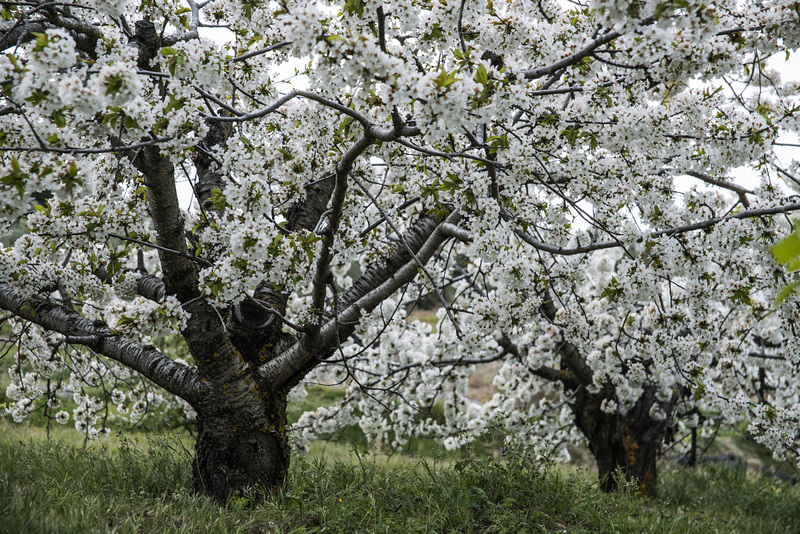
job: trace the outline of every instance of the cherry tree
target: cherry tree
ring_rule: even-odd
[[[498,425],[542,453],[559,452],[568,441],[588,440],[607,488],[617,467],[647,490],[655,480],[655,456],[665,440],[687,429],[749,420],[751,432],[781,456],[796,449],[799,411],[794,295],[773,309],[773,300],[787,280],[767,250],[790,226],[786,215],[800,207],[781,185],[797,183],[798,165],[774,152],[798,127],[797,84],[781,81],[769,58],[789,57],[800,41],[800,9],[796,2],[522,2],[229,2],[92,0],[78,3],[6,2],[2,4],[0,208],[7,234],[24,225],[23,233],[0,255],[0,306],[5,312],[5,357],[12,359],[5,412],[19,422],[37,408],[93,438],[106,434],[110,419],[137,421],[149,407],[176,402],[197,419],[196,490],[220,499],[243,487],[280,487],[290,462],[286,406],[308,383],[347,384],[348,396],[334,407],[305,414],[294,429],[296,446],[336,425],[357,420],[369,437],[402,446],[411,435],[434,432],[453,448]],[[501,362],[494,398],[482,404],[468,397],[468,377],[490,362]],[[404,317],[425,293],[442,303],[437,329]],[[184,339],[191,361],[172,358],[153,345],[169,334]],[[746,167],[757,173],[758,184],[745,187],[735,179]],[[444,418],[424,416],[441,398]],[[68,394],[77,405],[71,414],[59,407]],[[178,191],[185,185],[193,204],[187,208]]]

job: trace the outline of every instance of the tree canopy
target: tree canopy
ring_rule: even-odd
[[[685,434],[746,422],[750,433],[780,456],[797,452],[800,414],[796,295],[774,302],[789,280],[768,249],[790,230],[800,167],[787,148],[798,147],[798,81],[781,79],[780,64],[791,59],[800,42],[800,4],[796,0],[758,1],[422,1],[270,2],[93,0],[67,3],[4,1],[0,26],[0,217],[10,240],[0,256],[0,306],[5,312],[6,357],[14,358],[4,411],[18,421],[37,408],[93,437],[104,434],[110,418],[137,420],[149,406],[178,402],[198,418],[197,487],[217,496],[247,485],[279,485],[288,464],[285,405],[309,383],[342,384],[349,390],[341,404],[304,415],[293,434],[296,445],[341,423],[358,421],[367,436],[401,447],[410,435],[435,433],[454,448],[498,426],[542,453],[564,452],[565,443],[587,440],[605,478],[619,466],[646,487],[655,480],[654,458],[666,443]],[[471,399],[467,386],[472,373],[499,361],[492,399]],[[435,327],[406,317],[425,295],[441,307]],[[154,341],[179,334],[188,349],[182,359],[156,349]],[[71,414],[58,407],[65,393],[77,406]],[[426,416],[441,400],[444,416]]]

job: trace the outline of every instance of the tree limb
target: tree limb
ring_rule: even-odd
[[[352,333],[362,313],[368,313],[401,287],[413,280],[418,273],[417,263],[409,258],[403,265],[394,270],[379,268],[364,274],[345,295],[351,303],[340,307],[338,317],[329,318],[320,331],[317,350],[312,352],[299,340],[281,354],[258,368],[257,373],[260,377],[274,384],[285,384],[296,374],[303,375],[334,351],[336,337],[345,338]],[[432,216],[421,217],[422,227],[416,226],[421,243],[416,253],[417,257],[423,264],[427,263],[441,244],[449,237],[439,230],[439,224]],[[455,225],[462,216],[457,212],[454,212],[444,221]],[[412,247],[416,248],[418,241],[410,239],[406,236]],[[402,255],[408,259],[408,253],[402,248]],[[296,376],[292,381],[299,380]]]
[[[536,79],[548,75],[552,75],[560,70],[575,64],[591,54],[599,47],[615,39],[621,35],[619,32],[611,31],[593,41],[579,51],[549,65],[548,66],[524,70],[520,72],[525,79]]]
[[[335,183],[331,199],[331,207],[327,212],[327,223],[322,232],[322,247],[316,263],[315,272],[312,281],[312,306],[320,315],[324,307],[328,281],[330,276],[330,264],[333,258],[333,248],[340,224],[347,188],[347,178],[355,161],[375,140],[365,133],[345,154],[336,166]],[[303,340],[307,350],[313,350],[321,327],[321,315],[314,319],[314,324],[308,326],[308,333]]]
[[[174,167],[167,158],[161,155],[158,147],[153,146],[142,149],[132,163],[142,172],[147,190],[148,205],[157,237],[158,253],[167,293],[176,295],[181,302],[186,302],[200,296],[198,285],[198,274],[189,253],[184,231],[184,219],[180,208],[175,185]]]
[[[40,296],[34,296],[26,299],[8,284],[0,283],[0,307],[12,313],[18,317],[65,336],[73,342],[77,342],[134,370],[165,390],[182,398],[194,406],[202,397],[204,389],[197,375],[197,370],[171,360],[154,348],[130,341],[112,333],[108,326],[91,321],[78,314]]]

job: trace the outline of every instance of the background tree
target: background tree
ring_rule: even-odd
[[[548,449],[580,431],[588,440],[604,475],[618,465],[648,488],[654,479],[654,453],[682,415],[721,413],[732,423],[753,410],[752,428],[780,454],[795,443],[798,406],[793,355],[794,297],[763,321],[783,274],[765,265],[765,249],[786,229],[779,216],[800,208],[774,182],[775,172],[795,176],[772,152],[779,135],[797,129],[797,87],[769,73],[766,59],[798,47],[798,4],[577,3],[567,9],[551,2],[468,3],[416,2],[277,3],[103,2],[73,4],[26,2],[3,4],[0,73],[2,79],[0,211],[8,224],[26,216],[27,232],[0,256],[0,300],[16,350],[6,411],[17,421],[41,405],[52,414],[65,392],[73,395],[75,426],[92,438],[106,432],[106,416],[139,418],[148,405],[163,400],[150,383],[183,400],[197,418],[196,488],[219,499],[242,487],[282,485],[289,462],[286,422],[287,394],[303,380],[349,379],[354,393],[333,411],[354,414],[356,390],[380,402],[357,401],[363,429],[372,436],[436,430],[455,446],[497,420]],[[477,410],[463,394],[473,364],[502,359],[499,396]],[[445,304],[437,333],[402,320],[405,301],[431,291]],[[185,340],[193,365],[171,359],[149,344],[154,337],[178,332]],[[760,172],[760,186],[745,190],[729,174],[748,164]],[[416,414],[444,394],[446,422],[438,425]],[[307,434],[332,423],[322,411],[300,421]],[[196,208],[182,209],[177,183],[189,183]],[[226,44],[218,45],[200,35],[208,27],[223,27]],[[300,61],[302,78],[293,89],[281,78]],[[447,303],[440,287],[453,285],[457,296]],[[537,400],[540,378],[552,392]],[[49,198],[28,211],[36,192]],[[554,418],[552,400],[564,408]]]

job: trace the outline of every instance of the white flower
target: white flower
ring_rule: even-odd
[[[75,42],[66,30],[58,28],[56,29],[48,29],[36,39],[32,55],[35,62],[40,68],[53,71],[69,67],[75,62],[76,55],[75,46]]]
[[[134,67],[119,62],[114,64],[104,65],[99,72],[92,79],[95,89],[100,96],[105,99],[108,105],[113,106],[120,106],[135,98],[143,87],[137,75]]]
[[[600,410],[605,413],[612,414],[616,412],[617,408],[617,404],[614,400],[610,399],[604,399],[601,404]]]

